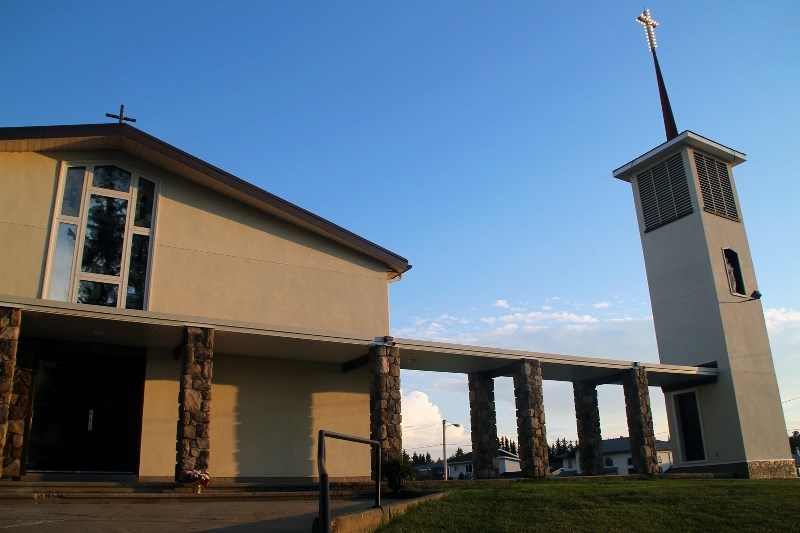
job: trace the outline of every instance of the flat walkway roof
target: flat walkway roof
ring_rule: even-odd
[[[541,363],[543,380],[570,381],[589,380],[601,383],[620,383],[623,372],[637,365],[646,368],[649,384],[653,386],[664,386],[669,387],[697,380],[715,379],[719,372],[716,367],[672,365],[649,362],[604,359],[578,356],[443,343],[395,338],[394,343],[400,348],[402,369],[465,373],[479,371],[489,372],[497,376],[512,375],[512,364],[521,359],[536,359]]]
[[[94,306],[49,300],[4,296],[0,295],[0,306],[22,308],[21,338],[38,338],[174,350],[183,342],[184,328],[189,325],[215,329],[215,352],[222,354],[329,363],[342,365],[364,359],[373,345],[391,341],[400,349],[402,369],[455,373],[488,372],[496,376],[512,375],[514,363],[524,358],[540,360],[544,380],[569,381],[589,380],[599,383],[620,383],[623,372],[637,365],[646,367],[650,386],[673,387],[701,380],[714,380],[718,374],[717,368],[710,366],[687,366],[597,358],[434,342],[422,340],[385,337],[368,338],[350,337],[330,332],[296,329],[244,322]]]

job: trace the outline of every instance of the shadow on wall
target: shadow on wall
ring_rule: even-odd
[[[339,365],[219,355],[215,356],[211,433],[211,473],[214,478],[278,478],[301,481],[316,477],[317,431],[323,429],[364,436],[369,436],[368,373],[366,367],[343,375]],[[369,448],[354,443],[337,443],[326,450],[331,477],[368,477],[370,473]]]

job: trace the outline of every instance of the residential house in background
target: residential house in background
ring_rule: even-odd
[[[617,438],[605,439],[600,443],[605,475],[625,475],[633,473],[630,440],[627,436]],[[580,464],[580,450],[578,446],[575,449],[558,457],[562,462],[562,470],[560,475],[565,476],[582,475]],[[672,453],[669,441],[656,440],[656,450],[659,473],[664,473],[669,469],[672,463]]]
[[[453,480],[464,479],[473,479],[473,463],[474,459],[472,451],[456,458],[448,459],[448,478]],[[517,455],[502,449],[498,449],[497,457],[498,465],[498,472],[501,477],[505,475],[512,475],[521,471],[520,464],[520,460]],[[417,480],[442,480],[444,469],[443,461],[440,460],[433,463],[422,465],[416,465],[412,468],[414,469]]]

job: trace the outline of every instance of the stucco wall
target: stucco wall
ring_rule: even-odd
[[[4,255],[13,256],[14,268],[5,268],[0,279],[0,294],[38,298],[43,278],[44,264],[57,178],[57,161],[32,153],[0,153],[0,249]]]
[[[176,462],[176,443],[178,411],[179,380],[181,373],[181,361],[175,359],[169,350],[148,350],[142,418],[142,431],[139,476],[171,479],[174,475]]]
[[[211,449],[210,472],[214,479],[275,478],[309,479],[316,476],[317,433],[321,428],[369,438],[369,414],[368,381],[365,368],[342,375],[339,365],[317,364],[215,354],[210,429]],[[180,366],[169,351],[150,350],[148,356],[143,413],[141,452],[139,476],[143,478],[171,479],[174,473]],[[332,478],[362,478],[370,476],[370,450],[368,446],[332,440],[327,443],[328,469]]]
[[[150,293],[150,310],[163,312],[215,317],[260,323],[341,332],[371,337],[388,333],[388,285],[385,266],[330,241],[180,179],[166,177],[161,183]]]
[[[369,438],[369,408],[368,379],[364,368],[343,375],[338,365],[305,363],[221,355],[215,355],[213,394],[211,417],[211,472],[214,477],[230,478],[251,477],[308,478],[316,475],[317,431],[324,429]],[[370,477],[370,446],[332,440],[327,443],[327,463],[330,477]]]
[[[175,314],[326,331],[361,337],[372,337],[389,334],[387,266],[342,245],[121,153],[120,152],[52,152],[46,155],[31,153],[0,153],[0,249],[13,250],[19,268],[11,269],[0,280],[0,294],[40,298],[45,282],[45,265],[54,204],[58,187],[58,170],[60,161],[79,163],[98,161],[117,164],[156,181],[159,188],[154,224],[148,310]]]

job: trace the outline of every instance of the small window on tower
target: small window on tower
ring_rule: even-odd
[[[738,254],[735,250],[728,248],[724,248],[723,251],[726,272],[729,288],[731,293],[742,296],[746,296],[746,291],[744,283]]]

